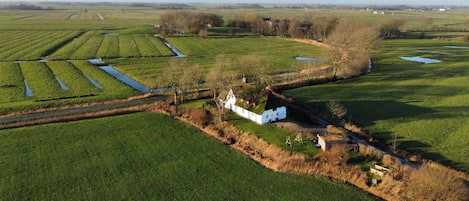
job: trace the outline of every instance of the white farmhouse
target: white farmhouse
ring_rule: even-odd
[[[230,90],[227,96],[225,101],[221,100],[220,101],[224,106],[225,108],[229,109],[240,116],[251,120],[259,124],[263,124],[280,120],[285,119],[287,116],[286,107],[284,106],[268,109],[263,111],[262,114],[258,114],[236,105],[237,99],[235,95],[234,94],[233,90]]]

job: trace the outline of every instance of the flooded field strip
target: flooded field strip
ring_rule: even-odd
[[[70,21],[71,20],[75,19],[78,15],[74,13],[72,13],[69,17]]]
[[[33,97],[34,95],[26,80],[27,79],[24,79],[24,83],[26,91],[26,96],[29,97]]]
[[[97,88],[102,90],[103,88],[100,84],[91,78],[87,75],[83,73],[84,76]]]
[[[56,76],[54,76],[56,80],[59,84],[61,88],[65,91],[69,90],[69,88]]]
[[[137,90],[143,93],[145,93],[149,91],[146,87],[146,86],[134,80],[122,73],[118,71],[111,66],[100,66],[99,68],[103,70],[117,79],[128,85]]]
[[[438,63],[442,62],[441,60],[426,58],[421,57],[419,56],[411,57],[407,57],[401,56],[400,58],[404,60],[418,62],[426,64]]]
[[[182,53],[182,52],[178,50],[166,40],[163,38],[157,35],[155,35],[153,36],[161,40],[165,45],[167,47],[176,55],[175,57],[181,58],[186,57],[186,55]]]
[[[469,47],[461,46],[444,46],[445,48],[456,49],[469,49]]]

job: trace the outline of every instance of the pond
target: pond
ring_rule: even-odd
[[[119,36],[119,34],[117,33],[106,33],[102,35],[106,37],[109,36]]]
[[[424,58],[419,56],[411,57],[407,57],[401,56],[400,58],[404,60],[418,62],[426,64],[436,63],[440,63],[441,61],[441,60],[426,58]]]
[[[70,15],[69,18],[70,19],[75,19],[78,15],[74,13]]]
[[[415,50],[415,52],[425,53],[440,54],[445,55],[449,55],[452,53],[442,52],[429,51],[425,50]]]
[[[469,49],[469,47],[461,46],[444,46],[445,48],[458,49]]]
[[[295,57],[295,60],[299,61],[310,62],[321,62],[321,60],[316,58],[300,57]]]
[[[142,84],[134,80],[120,72],[116,70],[111,66],[100,66],[99,68],[103,70],[117,79],[128,85],[137,90],[143,93],[149,92],[145,85]]]

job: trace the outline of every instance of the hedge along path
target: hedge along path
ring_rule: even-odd
[[[133,39],[132,36],[128,35],[120,35],[119,38],[119,53],[120,57],[140,57],[140,54],[137,45]]]
[[[83,34],[69,43],[65,45],[52,54],[51,53],[50,58],[55,59],[67,59],[72,58],[71,56],[88,41],[91,37],[97,33],[97,31],[87,31],[87,32]]]
[[[20,64],[23,75],[34,94],[34,99],[39,100],[53,99],[71,96],[70,91],[64,91],[60,86],[53,73],[45,63],[41,62],[22,62]]]
[[[102,57],[106,56],[109,58],[115,58],[119,57],[119,38],[116,36],[105,36],[101,44],[101,45],[96,53],[96,57]]]
[[[101,91],[95,87],[83,74],[82,72],[69,62],[61,61],[53,61],[47,63],[47,64],[53,73],[55,75],[69,88],[71,93],[75,96],[79,96],[95,94]]]
[[[9,102],[23,100],[25,99],[25,88],[23,78],[20,67],[15,63],[9,63],[1,62],[0,65],[0,102]]]
[[[101,94],[115,98],[127,97],[130,95],[136,95],[141,94],[129,86],[116,79],[94,65],[85,60],[77,61],[79,60],[71,62],[74,66],[86,75],[92,79],[100,84],[103,88]]]

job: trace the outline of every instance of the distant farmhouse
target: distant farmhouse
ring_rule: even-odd
[[[274,104],[269,104],[269,97],[264,109],[260,114],[254,112],[239,106],[236,104],[244,100],[238,99],[235,95],[232,89],[231,89],[226,97],[225,101],[221,100],[220,101],[224,106],[225,108],[229,109],[240,116],[245,117],[243,118],[249,119],[259,124],[264,124],[276,121],[285,119],[287,116],[287,111],[285,106],[275,107]]]

